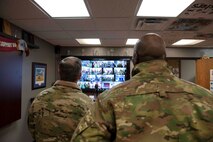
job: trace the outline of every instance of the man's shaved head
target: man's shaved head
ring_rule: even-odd
[[[68,57],[66,58],[65,58],[60,62],[59,67],[59,72],[61,80],[75,82],[77,82],[81,75],[81,68],[82,68],[81,64],[81,60],[79,58],[73,57]]]
[[[149,33],[149,34],[144,35],[136,44],[134,47],[133,62],[134,65],[138,64],[138,63],[155,59],[164,59],[166,57],[166,53],[165,49],[166,45],[163,39],[157,34],[153,33]]]

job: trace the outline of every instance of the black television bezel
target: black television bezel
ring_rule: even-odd
[[[131,57],[129,56],[119,56],[121,57],[117,56],[74,56],[82,60],[101,60],[99,61],[106,60],[123,60],[127,61],[127,65],[126,68],[127,70],[125,76],[125,81],[129,80],[130,78],[130,69]],[[82,91],[86,93],[90,92],[94,92],[97,90],[93,89],[82,89]],[[108,89],[99,89],[98,92],[102,92]],[[61,60],[62,59],[70,56],[62,56]]]

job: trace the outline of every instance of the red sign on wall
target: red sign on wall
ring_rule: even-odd
[[[5,38],[0,36],[0,51],[17,51],[17,45],[16,40]]]

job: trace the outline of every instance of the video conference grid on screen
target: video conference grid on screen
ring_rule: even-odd
[[[106,90],[112,88],[112,87],[125,81],[126,79],[127,65],[127,61],[123,60],[116,60],[100,61],[82,60],[82,75],[80,80],[78,83],[81,89],[97,89]]]

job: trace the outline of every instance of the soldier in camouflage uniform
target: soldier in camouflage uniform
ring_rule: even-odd
[[[167,64],[164,59],[165,55],[165,43],[159,35],[155,34],[147,34],[134,46],[134,51],[133,60],[134,68],[132,73],[133,77],[128,81],[115,87],[108,91],[102,93],[98,98],[94,107],[82,120],[79,124],[72,138],[72,142],[213,142],[213,95],[210,91],[190,82],[175,77],[167,67]]]
[[[75,129],[77,126],[80,120],[85,114],[88,108],[91,105],[92,101],[89,97],[82,93],[81,89],[77,86],[77,82],[80,78],[81,74],[81,60],[77,58],[73,57],[67,57],[60,62],[59,67],[60,80],[56,81],[54,85],[50,88],[43,91],[36,97],[31,106],[29,110],[28,123],[28,127],[32,135],[36,142],[69,142]]]

